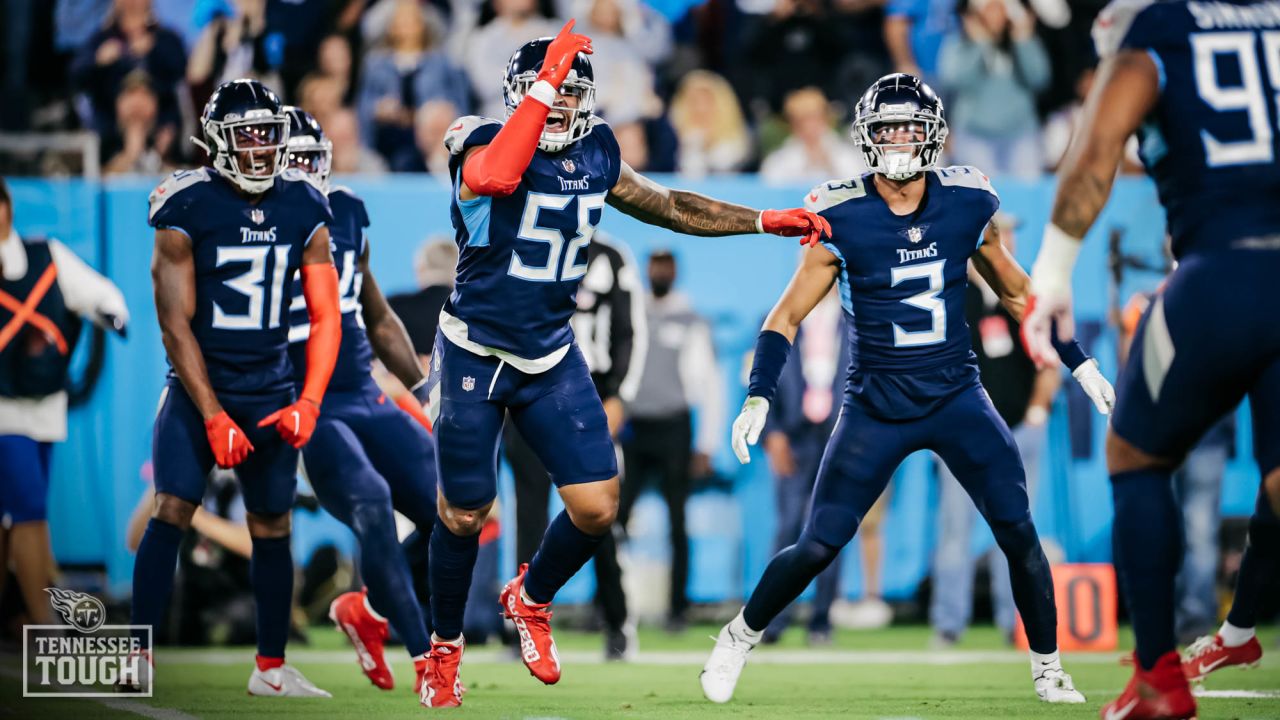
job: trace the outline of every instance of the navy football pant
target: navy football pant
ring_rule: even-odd
[[[429,635],[407,560],[398,542],[393,509],[403,513],[425,534],[430,532],[436,516],[435,447],[431,435],[372,385],[362,390],[328,393],[314,435],[303,451],[304,469],[321,505],[356,534],[361,550],[361,570],[368,587],[370,603],[377,612],[388,619],[413,657],[429,651]],[[424,578],[428,572],[423,566],[416,574]],[[419,556],[425,566],[425,552]]]
[[[1179,463],[1210,427],[1248,395],[1252,414],[1255,456],[1264,478],[1280,466],[1280,325],[1259,298],[1268,298],[1280,271],[1280,252],[1269,250],[1231,250],[1185,257],[1139,322],[1127,362],[1117,382],[1117,402],[1112,432],[1147,454]],[[1140,664],[1149,668],[1160,656],[1174,649],[1174,579],[1182,558],[1182,523],[1173,496],[1170,470],[1161,467],[1111,474],[1116,513],[1112,545],[1121,589],[1133,619]],[[1233,623],[1251,621],[1258,594],[1280,561],[1280,524],[1265,497],[1260,497],[1241,571]]]
[[[47,442],[40,442],[22,435],[0,435],[0,520],[7,516],[12,524],[47,520],[47,502],[52,444]]]
[[[745,620],[751,628],[762,630],[834,560],[840,549],[852,539],[861,521],[887,485],[898,465],[912,452],[930,449],[940,456],[975,503],[1009,561],[1015,602],[1026,626],[1031,650],[1045,654],[1056,649],[1056,616],[1052,578],[1031,517],[1023,467],[1011,433],[980,385],[974,383],[941,404],[934,412],[916,420],[892,422],[869,415],[857,400],[846,400],[819,469],[808,520],[797,542],[774,557],[745,608]]]

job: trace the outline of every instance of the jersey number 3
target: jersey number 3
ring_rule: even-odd
[[[585,260],[581,263],[576,262],[580,251],[588,246],[596,228],[591,221],[591,211],[604,209],[605,194],[577,195],[577,227],[575,236],[566,243],[566,237],[560,229],[539,225],[540,216],[544,209],[548,213],[563,213],[575,196],[546,194],[529,192],[523,212],[517,238],[543,243],[549,246],[545,265],[527,265],[520,256],[518,250],[513,250],[509,268],[509,275],[525,280],[537,282],[547,282],[575,280],[585,275],[587,266]]]
[[[946,303],[938,296],[944,287],[944,273],[945,259],[933,262],[913,265],[895,267],[891,268],[891,284],[895,287],[903,281],[925,279],[929,282],[927,289],[917,294],[902,300],[904,304],[930,312],[931,326],[926,330],[907,331],[897,324],[893,322],[894,340],[895,347],[914,347],[938,344],[946,340]]]

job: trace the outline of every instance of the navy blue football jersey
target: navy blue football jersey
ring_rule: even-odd
[[[318,229],[332,220],[327,199],[314,185],[294,170],[277,177],[272,188],[255,203],[238,193],[233,185],[211,168],[175,172],[150,194],[149,224],[158,229],[171,227],[191,239],[195,269],[196,307],[191,326],[203,354],[214,391],[250,394],[289,388],[293,380],[287,350],[289,284],[301,264],[303,249]]]
[[[366,228],[370,225],[364,202],[348,188],[337,186],[327,195],[333,218],[329,225],[331,250],[339,277],[339,294],[342,323],[342,337],[339,354],[328,388],[335,390],[356,390],[371,383],[371,366],[373,354],[364,325],[360,295],[363,282],[360,260],[367,247]],[[310,322],[299,274],[293,278],[289,318],[289,354],[292,362],[295,382],[301,384],[306,377],[306,341],[309,336]]]
[[[537,149],[516,191],[507,197],[481,197],[468,201],[460,200],[461,165],[467,149],[490,143],[503,125],[494,120],[471,116],[456,121],[444,140],[452,155],[450,166],[454,188],[451,215],[459,248],[456,285],[444,311],[466,324],[468,341],[530,360],[544,357],[574,341],[570,321],[576,309],[576,290],[587,269],[587,248],[602,215],[608,191],[616,184],[621,170],[620,152],[610,126],[597,120],[588,135],[557,154]]]
[[[1240,240],[1280,233],[1280,204],[1275,199],[1280,193],[1280,134],[1277,130],[1280,94],[1280,2],[1162,2],[1146,5],[1125,0],[1101,19],[1094,35],[1106,32],[1108,22],[1117,25],[1110,32],[1123,34],[1118,47],[1149,52],[1160,71],[1160,95],[1158,103],[1140,131],[1141,158],[1158,185],[1161,203],[1165,207],[1175,256],[1228,247]]]
[[[976,380],[976,367],[964,314],[968,260],[981,243],[984,230],[1000,203],[986,176],[973,167],[952,167],[925,172],[926,191],[920,208],[910,215],[896,216],[876,191],[873,174],[816,186],[806,198],[805,206],[830,221],[833,236],[822,243],[840,260],[838,288],[844,310],[850,350],[850,389],[880,416],[903,419],[922,415],[957,389]]]

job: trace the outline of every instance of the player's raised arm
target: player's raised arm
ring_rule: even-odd
[[[339,282],[331,253],[328,227],[321,225],[314,232],[304,249],[300,274],[310,322],[310,330],[306,345],[307,369],[302,391],[296,402],[269,415],[258,423],[261,428],[274,423],[283,438],[297,449],[306,444],[314,430],[324,395],[336,364],[341,342],[341,314],[339,302]]]
[[[471,200],[481,196],[508,196],[516,190],[533,157],[552,108],[556,106],[560,88],[572,69],[577,53],[593,53],[590,37],[572,32],[575,21],[570,19],[547,47],[545,58],[534,82],[507,121],[489,144],[471,150],[463,163],[460,195],[463,200]]]
[[[1001,240],[998,225],[993,219],[984,230],[984,241],[972,258],[975,268],[999,297],[1002,304],[1017,321],[1022,322],[1030,300],[1030,279]],[[1052,347],[1093,402],[1100,413],[1109,415],[1115,401],[1114,389],[1101,373],[1096,360],[1088,356],[1074,338],[1060,339],[1056,332],[1050,332],[1049,339]]]
[[[431,424],[422,410],[428,399],[427,379],[410,338],[401,320],[392,309],[381,291],[369,266],[369,249],[367,245],[360,259],[360,267],[363,279],[360,294],[363,318],[368,338],[376,356],[383,364],[412,394],[419,404],[416,408],[401,406],[417,420],[429,428]],[[413,404],[406,394],[405,400]]]
[[[224,410],[212,388],[204,358],[191,326],[196,304],[195,265],[190,238],[181,231],[161,227],[156,232],[151,270],[158,321],[161,329],[163,343],[173,369],[204,420],[207,437],[216,462],[220,467],[229,468],[241,463],[254,448],[243,431]]]
[[[641,175],[624,162],[617,182],[610,191],[607,200],[610,205],[644,222],[686,234],[705,236],[717,236],[756,233],[765,233],[804,238],[803,243],[812,246],[831,233],[830,225],[819,214],[800,208],[781,210],[759,210],[711,198],[695,193],[667,188]]]
[[[1071,275],[1082,240],[1107,202],[1127,142],[1157,102],[1160,91],[1160,74],[1152,57],[1146,51],[1124,50],[1102,62],[1097,81],[1086,102],[1083,120],[1059,169],[1059,180],[1051,217],[1031,275],[1031,299],[1026,320],[1022,326],[1023,340],[1032,359],[1041,366],[1055,362],[1057,354],[1050,341],[1051,325],[1056,322],[1059,341],[1073,335],[1073,320],[1071,308]]]
[[[751,461],[747,445],[755,445],[764,426],[769,407],[801,322],[826,295],[837,278],[840,267],[840,260],[824,247],[814,247],[804,253],[803,260],[783,294],[769,314],[758,337],[750,375],[748,396],[732,428],[731,445],[736,456],[743,465]]]

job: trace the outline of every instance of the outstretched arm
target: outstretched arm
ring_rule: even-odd
[[[641,175],[624,162],[617,182],[609,192],[607,203],[621,211],[646,223],[691,235],[718,236],[764,232],[789,236],[804,236],[807,244],[813,245],[824,235],[830,237],[830,225],[818,214],[800,209],[760,211],[752,208],[707,197],[701,194],[667,188]]]
[[[1059,182],[1049,224],[1031,274],[1031,300],[1027,318],[1022,327],[1023,341],[1033,360],[1040,366],[1053,364],[1056,354],[1050,342],[1051,325],[1056,324],[1059,341],[1072,336],[1074,324],[1071,309],[1071,276],[1082,239],[1099,215],[1107,200],[1127,142],[1158,101],[1160,90],[1159,70],[1149,53],[1138,50],[1124,50],[1103,62],[1098,79],[1086,102],[1083,120],[1059,169]]]
[[[769,408],[800,324],[830,290],[840,271],[840,260],[824,247],[815,247],[805,252],[802,262],[783,294],[768,316],[758,337],[750,375],[748,396],[731,430],[731,447],[742,464],[750,462],[748,446],[756,444],[763,429]]]
[[[367,248],[360,259],[363,281],[360,296],[365,324],[370,342],[376,356],[391,373],[407,388],[412,389],[421,385],[425,379],[423,370],[403,323],[389,305],[369,268],[369,252]]]

